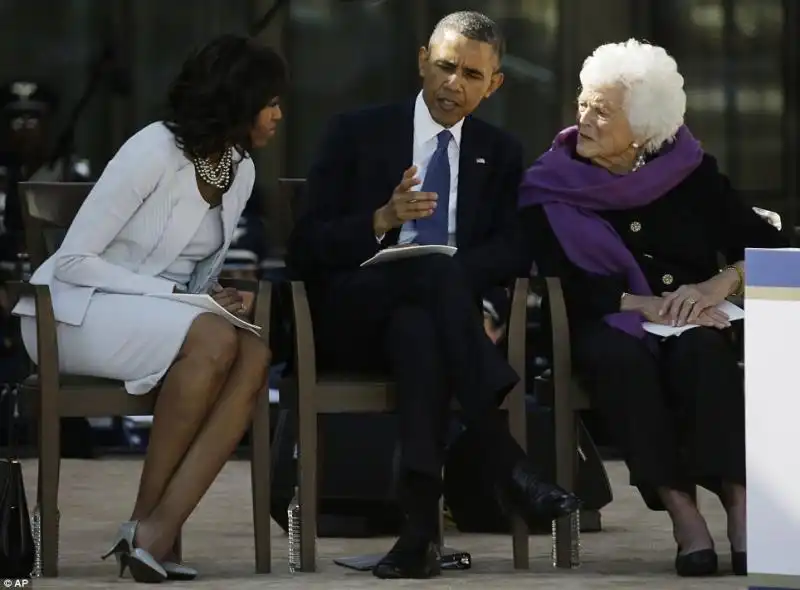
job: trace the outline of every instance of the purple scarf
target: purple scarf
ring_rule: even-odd
[[[702,147],[684,125],[679,130],[673,143],[666,144],[656,156],[640,169],[627,175],[615,175],[605,169],[576,159],[575,152],[578,130],[574,125],[557,134],[550,150],[541,156],[525,174],[520,188],[519,207],[542,205],[555,234],[570,261],[587,272],[601,275],[626,274],[629,294],[651,296],[652,292],[642,271],[635,259],[613,227],[596,212],[602,211],[623,210],[644,206],[656,200],[678,185],[699,166],[703,156]],[[635,312],[618,312],[607,315],[604,319],[609,325],[643,339],[642,316]]]

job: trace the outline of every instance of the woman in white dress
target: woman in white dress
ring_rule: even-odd
[[[149,443],[135,507],[107,555],[117,556],[121,574],[127,565],[137,581],[159,582],[167,578],[192,579],[197,572],[178,563],[172,549],[180,529],[231,454],[250,424],[254,404],[266,385],[270,351],[261,338],[195,306],[149,295],[177,292],[209,293],[233,314],[244,311],[240,294],[215,283],[237,222],[254,186],[254,168],[249,152],[268,143],[282,115],[278,100],[287,85],[287,68],[278,54],[243,37],[228,35],[216,39],[187,60],[169,92],[166,118],[142,129],[120,148],[83,204],[58,251],[35,272],[30,282],[51,286],[62,372],[123,380],[130,395],[144,394],[160,384]],[[22,338],[32,361],[37,360],[34,302],[22,299],[14,310],[21,318]]]

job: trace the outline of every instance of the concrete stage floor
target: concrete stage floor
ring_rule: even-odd
[[[550,564],[550,536],[531,536],[531,571],[515,572],[512,566],[510,537],[449,533],[448,544],[472,552],[473,568],[468,571],[446,573],[433,581],[381,582],[367,573],[352,572],[332,564],[333,557],[382,551],[391,545],[392,539],[319,539],[318,573],[289,575],[287,568],[287,539],[282,530],[273,522],[273,574],[259,576],[254,573],[249,464],[245,461],[230,461],[184,529],[185,559],[200,570],[202,576],[191,583],[171,583],[196,588],[241,590],[274,587],[288,590],[310,587],[343,588],[409,587],[444,588],[557,588],[561,590],[586,589],[708,590],[746,588],[746,579],[729,575],[729,558],[724,513],[715,498],[703,493],[701,497],[702,508],[708,519],[720,552],[724,575],[711,579],[679,579],[671,569],[675,551],[666,514],[648,511],[634,489],[627,486],[627,471],[620,462],[607,463],[616,499],[603,512],[604,532],[582,535],[583,565],[574,571],[554,570]],[[113,538],[118,522],[130,515],[141,465],[139,458],[109,458],[91,461],[66,460],[62,463],[61,499],[60,579],[34,579],[33,588],[87,589],[116,587],[132,584],[131,578],[116,579],[114,561],[101,562],[99,557]],[[26,482],[32,510],[36,479],[36,460],[24,462]]]

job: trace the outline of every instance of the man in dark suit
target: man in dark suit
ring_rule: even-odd
[[[399,494],[408,518],[400,539],[372,572],[382,578],[431,577],[440,571],[435,547],[445,425],[452,396],[463,407],[465,423],[482,439],[484,450],[475,465],[496,484],[506,505],[529,517],[536,514],[556,517],[576,510],[580,502],[572,495],[539,479],[510,434],[497,406],[519,379],[482,328],[481,292],[509,281],[521,270],[511,245],[522,164],[521,148],[515,138],[469,114],[500,87],[504,78],[499,68],[505,43],[495,23],[480,13],[459,11],[442,19],[418,57],[423,89],[414,101],[351,112],[334,119],[307,180],[309,209],[289,239],[289,270],[307,282],[315,328],[319,362],[340,368],[385,369],[396,379],[402,456]],[[434,254],[360,268],[361,264],[381,250],[412,244],[458,245],[455,257]]]

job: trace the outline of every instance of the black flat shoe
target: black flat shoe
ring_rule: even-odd
[[[745,576],[748,574],[747,561],[747,552],[743,551],[739,552],[731,550],[731,556],[732,568],[734,575],[741,576]]]
[[[372,572],[375,577],[383,579],[428,579],[440,575],[441,571],[439,552],[435,544],[429,540],[422,538],[405,535],[400,537],[392,548],[374,567]]]
[[[708,549],[696,551],[685,554],[680,554],[680,548],[679,552],[675,559],[675,569],[678,576],[683,577],[703,577],[716,575],[718,571],[718,557],[714,549]]]
[[[518,512],[530,526],[534,526],[543,520],[547,521],[568,515],[579,510],[581,506],[581,502],[577,496],[555,485],[541,481],[537,473],[525,461],[521,461],[515,466],[507,483],[499,489],[499,497],[501,505],[507,512]]]

